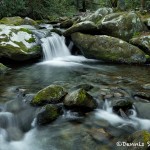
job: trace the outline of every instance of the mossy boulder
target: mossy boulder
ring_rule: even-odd
[[[23,19],[22,25],[23,24],[24,25],[28,25],[37,26],[38,25],[37,22],[30,18],[26,17]]]
[[[143,22],[141,20],[139,16],[134,12],[122,12],[120,13],[114,13],[107,15],[101,20],[97,23],[98,28],[100,33],[119,38],[124,40],[127,41],[133,37],[134,33],[138,32],[147,31],[147,29]]]
[[[130,41],[130,43],[138,47],[142,50],[147,54],[150,55],[150,32],[145,33],[141,34],[140,34],[133,37]]]
[[[18,61],[22,61],[30,59],[37,57],[39,57],[41,54],[41,48],[37,43],[36,38],[29,29],[24,28],[20,26],[14,26],[0,25],[0,58],[2,57],[11,59],[12,60]]]
[[[58,85],[51,85],[39,91],[34,97],[31,102],[32,105],[36,106],[40,106],[50,103],[54,103],[54,104],[62,102],[64,97],[67,93],[63,87]]]
[[[60,23],[60,28],[68,28],[72,26],[73,24],[73,20],[71,19],[67,19],[69,20],[66,20]]]
[[[64,106],[69,109],[74,109],[82,112],[86,111],[90,111],[96,108],[97,107],[97,103],[94,98],[83,89],[79,89],[74,91],[73,91],[66,96],[64,100]]]
[[[148,146],[150,143],[150,132],[145,130],[140,130],[142,131],[138,131],[129,136],[127,140],[129,144],[130,143],[141,143],[143,146],[141,148],[137,146],[133,147],[130,147],[131,149],[138,150],[138,149],[147,150],[149,149]]]
[[[11,25],[21,25],[23,22],[24,21],[23,18],[22,18],[18,16],[14,17],[5,17],[0,20],[0,24]]]
[[[103,7],[105,8],[100,8],[93,13],[87,14],[87,16],[83,17],[81,17],[81,21],[83,22],[84,21],[91,21],[95,23],[97,23],[99,21],[105,16],[109,14],[113,13],[113,9],[111,8]]]
[[[96,32],[97,28],[95,24],[96,23],[94,23],[90,21],[83,21],[85,22],[81,22],[74,25],[65,31],[63,35],[66,36],[70,36],[72,33],[77,32],[88,33],[92,33]]]
[[[78,32],[73,34],[71,36],[74,43],[82,52],[85,57],[95,59],[102,60],[107,62],[128,63],[126,64],[135,63],[143,63],[146,61],[145,54],[138,48],[122,40],[112,37],[104,35],[98,35],[92,36],[94,35],[83,34]]]
[[[44,106],[40,111],[37,116],[37,124],[40,125],[45,125],[49,123],[50,123],[58,118],[61,114],[61,108],[56,105],[51,104],[47,104],[49,105]]]
[[[0,64],[0,75],[5,73],[10,69],[1,63]]]

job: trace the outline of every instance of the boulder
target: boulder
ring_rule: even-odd
[[[58,105],[49,104],[45,106],[44,106],[37,115],[37,124],[40,125],[45,125],[52,122],[52,121],[56,120],[59,116],[60,114],[61,116],[61,111],[60,107],[56,106]]]
[[[149,28],[147,29],[150,29],[150,18],[146,18],[144,21],[145,25]]]
[[[2,57],[11,59],[12,60],[18,61],[22,61],[37,57],[39,57],[41,54],[41,48],[37,43],[36,38],[29,29],[21,27],[22,26],[14,26],[0,25],[0,58]]]
[[[1,63],[0,64],[0,75],[5,73],[10,69]]]
[[[84,17],[80,17],[82,18],[80,19],[82,22],[85,21],[91,21],[95,23],[96,23],[102,19],[102,17],[103,17],[109,14],[113,13],[113,9],[111,8],[103,7],[105,8],[100,8],[93,13],[91,13]]]
[[[95,32],[97,29],[96,25],[94,25],[96,24],[90,21],[83,21],[85,22],[81,22],[74,25],[68,29],[64,32],[64,36],[69,36],[73,33],[76,32],[91,33]]]
[[[73,109],[81,111],[81,112],[90,111],[96,108],[97,107],[97,103],[96,100],[83,89],[79,89],[74,91],[73,91],[66,96],[64,100],[64,106],[69,109]]]
[[[130,146],[131,149],[136,150],[140,149],[144,150],[148,150],[149,148],[148,147],[150,143],[149,140],[150,142],[150,132],[149,132],[145,130],[140,130],[142,131],[138,131],[134,133],[127,138],[127,142],[130,144],[131,143],[137,144],[138,142],[141,146],[142,147],[138,146]]]
[[[142,50],[147,54],[150,55],[150,33],[144,33],[140,35],[138,35],[134,37],[130,40],[130,43],[138,47]]]
[[[20,25],[23,23],[24,19],[18,16],[14,17],[5,17],[0,20],[0,24],[11,25],[17,25],[15,26]]]
[[[31,101],[31,104],[35,106],[40,106],[50,103],[54,103],[54,104],[62,102],[64,97],[67,93],[62,86],[56,85],[51,85],[41,90],[35,95]]]
[[[115,37],[122,39],[126,41],[129,41],[136,32],[140,32],[148,30],[147,29],[143,22],[140,19],[138,15],[134,12],[122,12],[120,13],[114,13],[107,15],[101,20],[97,23],[98,28],[100,33],[103,34],[109,35]]]
[[[72,26],[73,24],[73,20],[69,19],[67,20],[66,20],[60,23],[60,28],[68,28]]]
[[[143,63],[146,61],[145,54],[138,48],[122,40],[112,37],[105,35],[94,35],[96,36],[84,34],[78,32],[73,34],[71,36],[74,43],[82,52],[85,57],[89,58],[102,60],[107,62],[128,63],[126,64],[135,63]]]
[[[36,26],[37,24],[37,22],[32,19],[28,17],[26,17],[23,19],[23,23],[21,24],[25,25],[29,25]]]

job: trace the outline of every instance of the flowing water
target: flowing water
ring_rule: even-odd
[[[31,65],[23,67],[18,67],[14,68],[9,72],[3,76],[0,76],[0,150],[92,150],[115,149],[114,144],[111,139],[105,136],[103,129],[112,136],[117,139],[124,135],[129,135],[135,131],[143,129],[150,130],[150,118],[146,118],[146,114],[149,114],[150,103],[146,101],[142,101],[141,99],[136,99],[132,96],[134,92],[148,92],[148,90],[143,89],[142,85],[150,82],[149,78],[150,74],[149,66],[108,65],[108,64],[101,63],[94,60],[89,60],[81,56],[71,56],[69,50],[66,46],[64,41],[64,37],[61,37],[56,34],[52,34],[52,36],[41,39],[44,53],[44,61]],[[75,112],[67,111],[55,121],[47,126],[39,127],[35,125],[35,117],[38,110],[30,106],[29,102],[34,94],[46,86],[51,84],[57,84],[62,85],[69,90],[80,84],[89,84],[95,86],[89,93],[99,102],[99,108],[94,111],[83,116]],[[113,113],[112,108],[111,98],[108,97],[111,93],[111,89],[114,93],[116,90],[120,90],[135,103],[140,103],[141,106],[146,104],[147,108],[142,115],[137,111],[137,108],[130,110],[132,112],[127,119]],[[102,99],[101,92],[107,91],[108,93],[106,98]],[[26,95],[23,94],[25,90]],[[115,97],[112,98],[114,101]]]

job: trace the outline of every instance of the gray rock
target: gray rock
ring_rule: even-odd
[[[131,39],[134,34],[134,33],[139,32],[146,31],[147,29],[143,22],[140,19],[138,15],[134,12],[122,12],[120,13],[114,13],[107,15],[101,20],[97,23],[98,28],[101,34],[104,34],[116,37],[122,39],[126,41],[130,41],[128,40]]]
[[[97,107],[97,103],[96,100],[83,89],[79,89],[77,90],[72,92],[67,95],[64,101],[64,106],[70,109],[74,109],[85,112],[86,111],[90,111],[96,108]]]
[[[141,63],[141,64],[145,63],[146,60],[144,52],[143,52],[138,48],[122,40],[112,37],[104,35],[95,35],[95,36],[84,34],[78,32],[73,34],[71,36],[74,43],[82,52],[84,56],[88,58],[92,58],[102,60],[108,62],[126,63],[130,64],[131,63]]]

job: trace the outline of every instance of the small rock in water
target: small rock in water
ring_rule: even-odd
[[[143,85],[143,88],[147,90],[150,90],[150,83]]]

